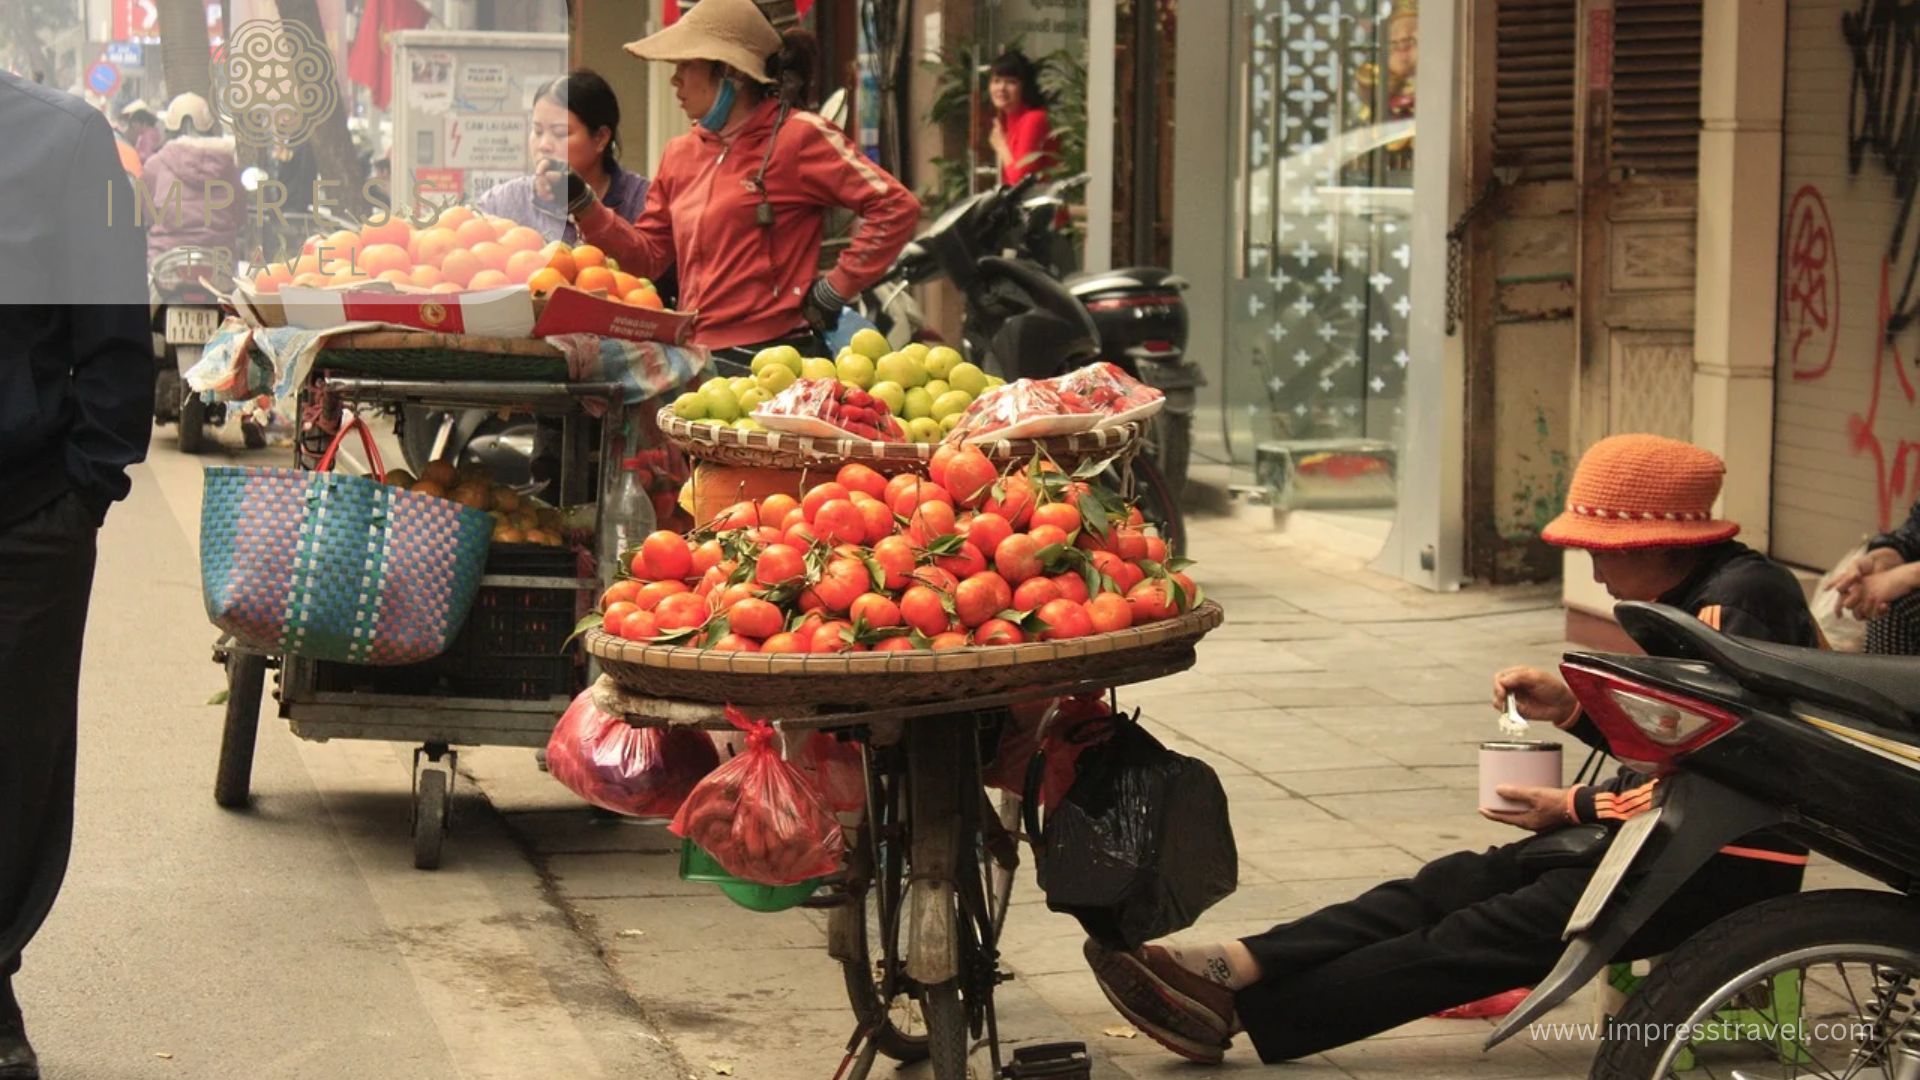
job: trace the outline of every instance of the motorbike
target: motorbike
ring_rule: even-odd
[[[1489,1048],[1523,1030],[1594,977],[1684,883],[1722,848],[1759,829],[1773,829],[1887,886],[1890,891],[1821,889],[1765,900],[1729,914],[1667,955],[1639,985],[1607,1028],[1589,1076],[1612,1080],[1689,1074],[1744,1077],[1833,1076],[1920,1077],[1920,684],[1913,658],[1864,656],[1759,643],[1725,636],[1669,606],[1625,602],[1615,610],[1620,623],[1648,656],[1570,654],[1561,668],[1566,681],[1621,761],[1660,780],[1656,805],[1625,823],[1613,839],[1564,931],[1570,942],[1554,970],[1490,1036]]]
[[[150,327],[154,341],[155,377],[154,418],[157,423],[177,423],[180,451],[196,455],[204,446],[208,427],[217,428],[227,419],[226,403],[208,403],[187,389],[185,374],[200,361],[206,342],[212,338],[224,318],[218,292],[231,288],[231,282],[216,253],[200,247],[180,247],[161,254],[150,267]],[[266,445],[265,429],[248,417],[242,420],[243,438],[248,449],[258,449]]]
[[[1043,185],[1031,174],[1015,184],[979,193],[954,205],[902,251],[884,279],[864,293],[857,310],[896,346],[916,338],[924,327],[905,290],[944,275],[966,296],[961,352],[1007,379],[1052,377],[1102,359],[1166,394],[1166,404],[1148,432],[1148,462],[1137,462],[1145,512],[1173,539],[1183,530],[1178,505],[1189,465],[1193,411],[1203,378],[1198,366],[1184,355],[1188,329],[1184,279],[1162,268],[1132,267],[1112,271],[1064,274],[1070,249],[1057,230],[1068,193],[1088,178],[1082,175]]]

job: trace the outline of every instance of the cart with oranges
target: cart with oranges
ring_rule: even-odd
[[[1026,761],[995,760],[1042,738],[1063,702],[1174,674],[1195,663],[1197,642],[1224,619],[1116,493],[1092,483],[1139,444],[1133,427],[1049,440],[1006,440],[970,448],[779,436],[684,424],[662,414],[662,432],[702,463],[686,499],[701,526],[689,534],[656,533],[626,557],[632,576],[603,597],[602,624],[584,633],[584,650],[601,665],[594,703],[635,726],[733,729],[728,707],[773,724],[787,737],[822,731],[857,749],[865,791],[862,810],[846,826],[842,869],[825,877],[757,886],[685,835],[683,875],[721,882],[739,902],[769,908],[797,904],[830,908],[828,952],[842,966],[856,1024],[843,1066],[864,1077],[879,1054],[901,1061],[929,1059],[938,1080],[963,1080],[971,1054],[983,1050],[1001,1075],[994,988],[1008,977],[998,951],[1023,837],[1022,801],[1034,781],[987,787],[987,774],[1028,776]],[[1127,609],[1127,625],[1094,624],[1089,612],[1103,596]]]

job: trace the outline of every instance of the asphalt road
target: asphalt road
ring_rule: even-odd
[[[225,686],[200,598],[197,552],[201,463],[284,463],[285,449],[242,453],[233,430],[201,460],[179,455],[171,428],[157,429],[149,462],[135,470],[132,497],[114,511],[102,536],[88,630],[83,681],[77,836],[67,886],[16,983],[49,1080],[167,1077],[327,1078],[666,1077],[687,1074],[652,1032],[489,805],[471,791],[457,798],[445,866],[429,874],[410,867],[408,747],[385,743],[302,743],[265,706],[253,776],[255,805],[244,813],[220,810],[211,799],[222,712],[208,700]],[[493,765],[533,762],[529,751],[495,749]]]

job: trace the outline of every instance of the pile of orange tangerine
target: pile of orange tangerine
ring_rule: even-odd
[[[389,218],[380,224],[309,238],[294,261],[269,264],[251,280],[257,293],[277,293],[283,285],[322,287],[381,281],[445,294],[525,284],[535,296],[542,296],[565,284],[630,305],[658,309],[664,306],[652,282],[620,270],[616,262],[595,246],[547,242],[537,230],[458,205],[442,213],[431,228],[416,229],[405,219]]]

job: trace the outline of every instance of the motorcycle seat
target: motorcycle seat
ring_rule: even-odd
[[[1748,689],[1827,705],[1856,714],[1903,741],[1920,745],[1920,657],[1863,655],[1781,645],[1721,634],[1683,612],[1665,605],[1625,602],[1615,608],[1622,627],[1652,655],[1709,661]]]

